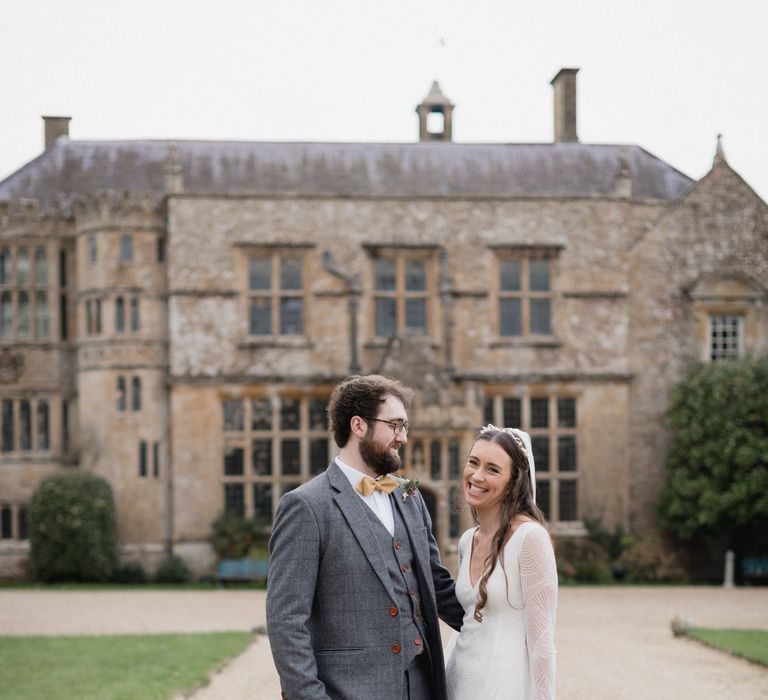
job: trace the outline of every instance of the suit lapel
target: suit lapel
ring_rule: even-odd
[[[365,509],[368,507],[354,490],[347,478],[334,461],[329,467],[327,472],[331,485],[337,492],[334,498],[343,515],[362,550],[393,602],[397,602],[383,554],[378,543],[378,539],[374,530],[374,524]]]

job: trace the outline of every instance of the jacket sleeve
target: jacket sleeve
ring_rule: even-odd
[[[442,564],[437,543],[432,532],[432,522],[428,511],[420,493],[418,500],[422,513],[423,518],[427,527],[431,572],[434,586],[438,615],[444,622],[457,631],[461,629],[464,615],[464,611],[455,594],[455,582],[450,573]]]
[[[274,661],[285,697],[291,700],[327,700],[325,685],[319,679],[309,625],[320,563],[320,534],[315,516],[310,506],[299,494],[290,491],[281,499],[273,526],[270,542],[270,564],[266,605],[267,629]]]

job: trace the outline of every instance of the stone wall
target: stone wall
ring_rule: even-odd
[[[719,163],[684,197],[667,211],[656,224],[632,249],[630,281],[631,303],[629,342],[631,367],[634,377],[630,395],[631,435],[630,449],[631,489],[631,527],[636,530],[654,529],[655,504],[657,493],[665,478],[664,460],[671,436],[663,425],[669,392],[706,353],[708,340],[706,304],[711,302],[715,311],[731,306],[735,313],[748,312],[747,351],[755,355],[764,354],[768,348],[768,312],[765,305],[768,286],[768,208],[725,161]],[[749,280],[751,289],[748,297],[733,296],[733,282],[726,285],[698,311],[691,292],[700,282],[714,279]]]

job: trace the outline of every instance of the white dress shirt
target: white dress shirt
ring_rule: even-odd
[[[378,489],[368,496],[363,496],[356,488],[361,479],[366,475],[356,469],[345,464],[337,457],[335,461],[348,479],[357,494],[376,515],[392,536],[394,536],[394,518],[392,508],[392,504],[388,494]]]

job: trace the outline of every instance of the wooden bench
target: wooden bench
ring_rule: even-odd
[[[216,576],[220,582],[253,581],[267,581],[269,565],[268,560],[252,559],[247,557],[239,559],[228,559],[220,560],[217,566]]]
[[[744,580],[749,581],[757,580],[762,581],[768,581],[768,556],[763,557],[746,557],[741,560],[741,569]]]

